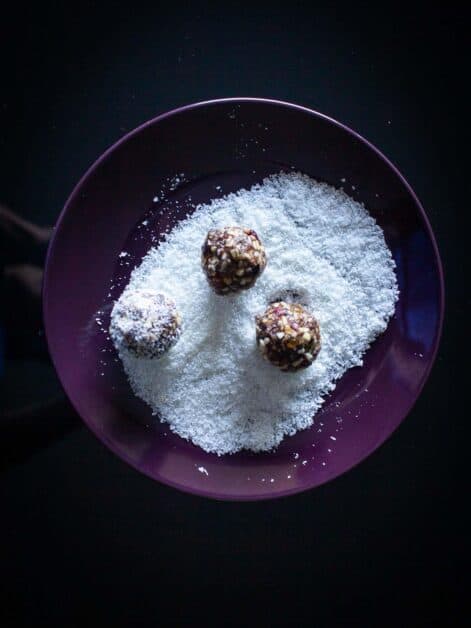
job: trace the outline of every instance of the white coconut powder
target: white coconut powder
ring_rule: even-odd
[[[152,248],[132,275],[126,290],[150,289],[162,292],[175,301],[183,321],[183,331],[177,344],[159,360],[136,358],[121,350],[120,355],[132,388],[175,433],[208,451],[222,455],[246,449],[258,452],[273,449],[285,437],[311,425],[315,413],[346,369],[362,365],[362,357],[373,340],[384,331],[393,312],[398,293],[393,261],[380,228],[364,207],[342,191],[298,173],[281,174],[267,177],[263,183],[199,206],[189,218],[181,222],[157,248]],[[284,373],[263,359],[256,346],[254,316],[263,311],[270,302],[285,295],[287,291],[297,292],[297,299],[311,310],[320,324],[322,347],[317,359],[311,367],[295,373]],[[201,246],[209,229],[233,225],[247,226],[256,230],[267,252],[268,260],[266,269],[253,288],[237,295],[220,297],[212,292],[201,269]]]

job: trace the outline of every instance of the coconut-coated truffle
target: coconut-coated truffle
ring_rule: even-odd
[[[124,292],[116,302],[111,313],[110,335],[117,350],[125,350],[139,358],[159,358],[177,342],[181,332],[181,319],[173,300],[160,293],[150,290],[129,290]]]

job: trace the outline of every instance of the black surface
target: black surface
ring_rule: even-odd
[[[460,112],[463,96],[465,39],[459,28],[463,18],[445,9],[351,5],[347,8],[289,3],[281,10],[272,5],[250,10],[242,3],[209,9],[173,4],[152,9],[107,7],[84,2],[65,8],[41,3],[36,10],[23,5],[2,16],[1,165],[0,199],[24,216],[43,223],[53,222],[74,184],[98,155],[125,132],[161,112],[189,102],[223,96],[246,95],[278,98],[313,107],[351,126],[379,147],[401,170],[421,198],[431,220],[445,264],[448,304],[442,348],[428,384],[408,419],[383,447],[352,472],[313,492],[267,504],[225,504],[187,496],[143,478],[107,451],[83,428],[0,475],[1,579],[0,622],[1,626],[187,625],[214,618],[219,625],[412,626],[456,626],[463,619],[461,598],[465,590],[464,553],[466,538],[458,482],[467,465],[458,448],[467,414],[457,404],[461,398],[459,354],[464,352],[466,293],[457,219],[468,210]],[[58,386],[50,369],[35,362],[10,363],[0,386],[3,406],[13,407],[55,392]]]

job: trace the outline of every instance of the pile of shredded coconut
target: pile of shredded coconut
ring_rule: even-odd
[[[119,353],[132,388],[175,433],[208,451],[221,455],[245,449],[257,452],[273,449],[285,437],[311,425],[315,413],[346,369],[362,365],[362,357],[373,340],[386,329],[388,321],[393,314],[398,293],[393,260],[380,228],[364,207],[342,191],[298,173],[280,174],[267,177],[263,183],[199,206],[191,216],[180,223],[158,247],[152,248],[132,275],[126,290],[147,289],[160,291],[175,301],[182,318],[182,334],[176,345],[159,360],[136,358],[124,352]],[[263,360],[256,346],[254,316],[288,291],[296,292],[319,321],[323,346],[313,366],[296,373],[285,373]],[[201,268],[201,246],[209,228],[239,225],[255,229],[266,249],[268,258],[266,270],[252,289],[236,295],[220,297],[209,288]]]

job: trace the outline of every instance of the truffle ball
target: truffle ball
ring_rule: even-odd
[[[181,331],[181,319],[176,309],[175,302],[160,293],[150,290],[129,290],[124,292],[116,302],[111,313],[110,334],[117,350],[126,350],[137,357],[148,358],[159,358],[178,341]]]
[[[209,283],[217,294],[224,295],[245,290],[253,286],[257,279],[266,267],[266,253],[255,231],[251,229],[236,226],[210,230],[202,247],[202,266]]]
[[[319,324],[312,314],[301,305],[297,303],[288,303],[281,300],[270,305],[262,315],[256,316],[256,335],[258,346],[264,358],[284,371],[296,371],[310,366],[317,356],[321,348]]]

